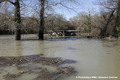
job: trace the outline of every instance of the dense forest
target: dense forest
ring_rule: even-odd
[[[53,10],[57,5],[61,5],[66,8],[72,10],[74,10],[74,8],[71,8],[64,4],[67,2],[73,3],[73,4],[78,3],[80,3],[75,1],[77,0],[62,0],[56,1],[42,0],[38,0],[37,4],[34,5],[38,5],[33,7],[32,6],[34,13],[32,16],[25,16],[25,13],[23,13],[24,9],[28,9],[28,5],[24,4],[24,1],[20,0],[0,0],[0,22],[0,34],[15,34],[16,32],[16,40],[20,40],[20,34],[39,34],[39,39],[44,39],[43,34],[46,33],[51,30],[55,31],[60,30],[79,30],[83,33],[89,33],[96,36],[105,37],[110,36],[115,37],[119,37],[120,35],[120,1],[118,0],[101,0],[97,2],[97,6],[98,4],[100,6],[100,10],[98,13],[94,13],[94,11],[92,10],[87,11],[89,12],[81,12],[77,15],[72,18],[68,20],[65,19],[64,15],[59,14],[55,14]],[[80,4],[77,6],[81,6]],[[53,13],[50,13],[51,12]]]

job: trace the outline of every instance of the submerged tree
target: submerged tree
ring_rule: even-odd
[[[115,32],[117,33],[113,35],[118,36],[120,36],[120,0],[118,0],[117,3],[117,7],[116,16],[117,14],[116,19],[116,23],[114,24],[116,24],[114,29],[114,33]]]
[[[45,4],[45,0],[40,0],[41,4],[40,17],[40,22],[39,35],[39,39],[43,40],[44,38],[44,14]]]
[[[106,36],[106,32],[109,24],[110,23],[112,18],[115,17],[114,22],[115,20],[115,24],[112,31],[112,36],[117,37],[119,36],[120,32],[120,0],[101,0],[101,5],[105,8],[106,8],[108,12],[111,12],[111,14],[110,14],[105,26],[102,31],[101,34],[102,32],[102,36]],[[104,33],[105,33],[105,34],[104,35]]]
[[[107,20],[106,19],[106,23],[103,28],[104,29],[101,29],[100,37],[101,35],[101,37],[110,36],[107,34],[107,30],[109,25],[112,20],[112,18],[114,14],[115,10],[113,10],[110,14]],[[115,32],[114,31],[114,33],[115,33]]]
[[[13,4],[15,8],[14,15],[15,18],[14,18],[16,30],[15,31],[16,35],[15,39],[17,40],[21,40],[21,22],[20,9],[20,1],[18,0],[13,1],[9,0],[0,0],[0,3],[4,2],[8,2],[12,4],[12,6]]]
[[[78,3],[74,0],[58,0],[60,1],[52,0],[39,0],[40,2],[40,15],[39,13],[40,17],[40,21],[39,34],[39,39],[43,40],[44,38],[44,22],[45,24],[44,20],[45,22],[44,17],[45,13],[45,9],[50,9],[55,6],[60,5],[68,9],[70,9],[74,11],[74,9],[67,6],[65,6],[67,5],[63,3],[67,1],[67,2]]]

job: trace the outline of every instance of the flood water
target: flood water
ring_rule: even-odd
[[[116,40],[112,41],[108,40],[88,39],[82,38],[71,38],[53,39],[48,39],[43,41],[35,40],[29,40],[17,41],[13,40],[13,36],[0,36],[0,56],[17,56],[30,55],[43,54],[44,57],[59,57],[63,59],[71,59],[77,61],[75,64],[67,64],[73,66],[77,71],[78,73],[75,75],[66,78],[63,80],[120,80],[120,40]],[[79,78],[81,77],[92,77],[90,76],[100,77],[98,76],[107,77],[118,77],[116,78],[104,78],[100,79],[100,78],[95,79],[91,78],[90,79],[84,78]],[[23,78],[18,79],[20,80],[30,80],[32,76],[35,77],[34,75],[27,75],[26,73],[27,77],[23,76]],[[11,67],[7,67],[5,68],[11,72],[13,72],[13,70],[16,72],[18,72],[15,68]],[[6,73],[1,73],[0,71],[0,80],[2,80],[1,76]],[[76,77],[80,76],[77,79]]]

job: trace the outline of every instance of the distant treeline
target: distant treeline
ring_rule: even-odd
[[[58,1],[52,2],[48,0],[37,0],[40,2],[36,7],[32,7],[33,10],[30,11],[34,13],[29,17],[28,18],[26,14],[23,9],[22,11],[23,5],[21,8],[21,3],[25,3],[22,1],[22,2],[18,0],[13,1],[9,0],[1,0],[0,2],[2,6],[2,2],[8,2],[12,3],[13,6],[14,4],[14,8],[9,9],[8,7],[5,7],[5,5],[8,5],[12,7],[10,4],[3,4],[3,12],[1,8],[0,13],[0,34],[11,34],[16,32],[16,40],[20,40],[20,35],[21,33],[26,34],[39,33],[39,39],[44,39],[43,34],[48,32],[52,30],[54,32],[58,30],[77,30],[81,32],[82,33],[88,33],[88,35],[93,35],[103,37],[103,38],[108,36],[119,37],[120,35],[120,0],[99,0],[99,2],[98,2],[101,7],[101,9],[98,13],[94,13],[94,10],[88,10],[88,12],[81,12],[79,13],[68,21],[62,16],[64,15],[55,14],[55,12],[51,10],[53,9],[52,6],[55,6],[55,4],[51,5],[49,4],[48,6],[48,3],[54,3],[59,4],[68,9],[72,9],[74,12],[74,7],[73,9],[66,6],[61,2],[68,1],[69,1],[73,3],[76,0],[60,0],[60,2],[61,3],[57,3]],[[49,9],[44,8],[46,7],[46,5],[43,4],[47,4],[47,7]],[[22,14],[27,17],[25,17],[24,18]],[[25,8],[29,9],[27,6]],[[80,6],[79,4],[78,6]],[[50,9],[50,13],[49,11]],[[30,12],[29,10],[28,12]],[[39,10],[36,10],[37,9]],[[21,12],[23,13],[20,13]]]
[[[45,17],[45,21],[44,32],[46,33],[52,30],[52,31],[56,32],[54,31],[61,30],[80,30],[82,34],[83,33],[88,33],[94,36],[116,36],[118,34],[120,34],[120,29],[118,28],[117,27],[117,31],[118,29],[117,34],[116,33],[116,17],[117,17],[114,10],[112,11],[108,11],[106,12],[102,11],[98,14],[99,13],[93,14],[89,10],[88,14],[87,12],[82,12],[80,13],[76,16],[70,19],[69,21],[64,18],[63,15],[56,14],[52,15],[54,14],[47,15],[47,17]],[[21,33],[24,34],[34,34],[38,33],[40,25],[40,20],[39,18],[31,17],[22,17],[21,20]],[[14,20],[13,16],[12,16],[5,14],[0,14],[0,34],[12,34],[16,33],[13,31],[15,31]]]
[[[0,35],[11,35],[16,33],[14,31],[4,30],[0,30]],[[26,31],[21,31],[21,34],[35,34],[35,32],[34,31],[24,32]]]
[[[75,26],[68,21],[61,15],[48,15],[46,19],[45,17],[45,28],[44,32],[46,33],[52,30],[52,31],[63,30],[75,30],[76,26]],[[22,20],[21,27],[21,33],[24,34],[33,34],[38,33],[40,21],[39,18],[29,17],[22,17],[21,22]],[[15,25],[14,21],[14,18],[12,16],[3,14],[0,14],[0,34],[14,34],[15,28],[14,23]]]
[[[0,35],[8,34],[12,34],[12,32],[7,30],[0,30]]]

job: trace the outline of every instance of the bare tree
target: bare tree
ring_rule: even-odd
[[[15,20],[14,18],[16,30],[15,31],[16,35],[15,39],[17,40],[21,40],[21,25],[20,27],[21,23],[20,8],[20,1],[18,0],[13,1],[11,0],[0,0],[0,3],[4,2],[8,2],[12,4],[13,6],[14,4],[15,10],[14,14]]]
[[[76,16],[73,18],[72,18],[70,22],[74,25],[77,26],[77,30],[81,30],[81,32],[86,32],[90,33],[91,32],[91,28],[92,20],[91,12],[89,10],[89,13],[85,12],[81,12]]]
[[[114,35],[115,36],[120,36],[120,0],[118,0],[117,3],[117,7],[116,16],[117,14],[116,18],[116,22],[115,27],[113,31],[115,32]]]
[[[104,27],[103,26],[103,30],[102,28],[101,31],[100,35],[101,37],[110,36],[107,34],[107,30],[109,25],[112,20],[113,15],[115,11],[114,9],[109,16]]]
[[[113,31],[112,36],[117,37],[118,37],[118,36],[120,32],[120,27],[119,29],[120,22],[119,24],[120,15],[119,17],[120,13],[120,0],[101,0],[100,3],[104,8],[106,8],[107,11],[112,13],[109,15],[108,21],[107,19],[106,24],[104,28],[101,33],[105,32],[103,33],[105,33],[104,35],[102,34],[104,36],[106,36],[106,30],[107,30],[108,26],[111,21],[111,20],[115,15],[116,17],[117,18],[113,20],[115,20],[115,24],[113,30],[112,29],[112,33]]]
[[[45,4],[45,0],[40,0],[41,4],[40,17],[40,22],[39,35],[39,39],[43,40],[44,38],[44,14]]]
[[[66,8],[74,11],[74,9],[69,7],[64,4],[64,2],[69,1],[67,2],[72,2],[76,3],[76,1],[74,0],[61,0],[57,1],[51,0],[52,1],[46,0],[39,0],[40,2],[40,6],[41,4],[40,9],[41,7],[40,12],[40,24],[39,35],[39,39],[43,40],[44,38],[44,22],[45,24],[44,20],[44,16],[45,12],[44,14],[46,8],[49,9],[53,7],[54,6],[60,5]]]

